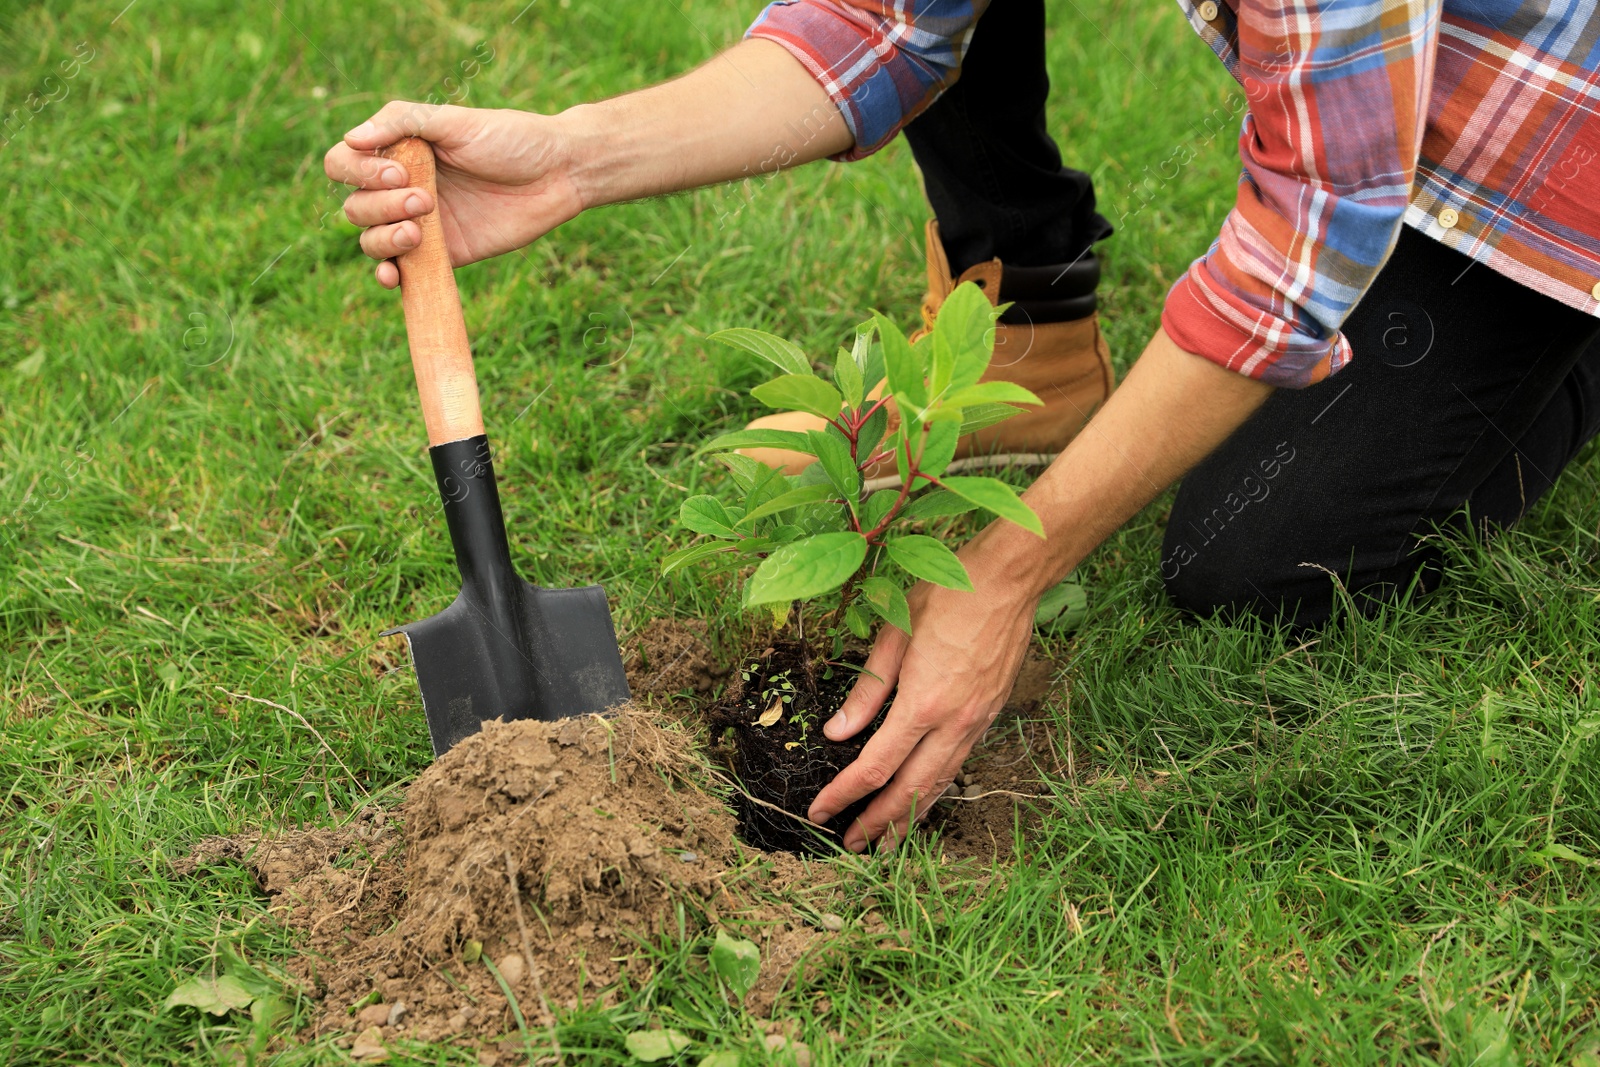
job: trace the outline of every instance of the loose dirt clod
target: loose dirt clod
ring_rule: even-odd
[[[666,618],[655,618],[646,622],[639,630],[622,641],[624,660],[630,688],[636,701],[651,696],[664,701],[686,692],[705,693],[728,674],[727,667],[719,665],[706,639],[707,629],[703,621]]]
[[[766,1007],[817,932],[786,905],[749,898],[730,811],[702,788],[689,737],[629,705],[609,717],[590,716],[555,722],[492,722],[449,752],[410,785],[398,820],[376,811],[339,830],[294,831],[271,839],[255,833],[203,842],[186,867],[229,859],[244,860],[285,922],[305,934],[307,952],[290,967],[323,1004],[317,1032],[360,1032],[366,1056],[382,1055],[372,1037],[425,1040],[515,1033],[515,1018],[488,961],[510,987],[530,1028],[548,1024],[552,1008],[599,996],[625,971],[641,979],[648,964],[636,956],[636,937],[648,938],[682,907],[691,922],[730,919],[762,943],[763,970],[749,1007]]]

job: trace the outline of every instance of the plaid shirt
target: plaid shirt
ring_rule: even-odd
[[[1178,0],[1190,22],[1244,88],[1249,108],[1238,140],[1243,169],[1234,206],[1214,243],[1170,290],[1161,322],[1179,347],[1276,386],[1300,387],[1321,380],[1347,363],[1352,353],[1339,327],[1383,266],[1404,222],[1545,296],[1600,315],[1600,26],[1594,4],[1565,0],[1226,0],[1219,3]],[[985,0],[782,0],[769,6],[748,32],[783,45],[809,69],[836,102],[857,139],[849,160],[875,152],[954,80]]]

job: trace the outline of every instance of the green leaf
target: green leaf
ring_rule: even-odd
[[[918,412],[928,402],[923,367],[912,347],[898,327],[880,314],[874,314],[881,343],[889,391],[897,397],[905,397]]]
[[[718,498],[707,495],[699,495],[686,499],[680,507],[679,521],[681,525],[695,532],[726,538],[733,538],[737,536],[732,527],[735,521]]]
[[[724,931],[719,929],[709,956],[711,969],[741,998],[752,988],[759,974],[760,956],[758,947],[751,941],[732,937]]]
[[[885,544],[889,559],[914,576],[944,587],[965,591],[973,589],[965,567],[950,549],[937,539],[923,535],[906,535],[888,538]]]
[[[951,407],[940,401],[936,400],[922,413],[922,421],[926,423],[947,422],[960,426],[964,421],[964,414],[962,409],[958,407]]]
[[[177,986],[163,1003],[163,1011],[178,1006],[190,1006],[217,1016],[226,1015],[229,1011],[247,1009],[255,999],[255,995],[238,979],[228,974],[218,977],[193,977]]]
[[[909,635],[912,631],[908,603],[903,592],[897,584],[881,576],[873,576],[863,582],[861,588],[862,596],[873,609],[888,622]]]
[[[857,455],[863,459],[869,458],[880,450],[888,424],[888,407],[880,407],[869,417],[858,432]]]
[[[823,431],[810,431],[810,436],[813,449],[830,482],[853,508],[858,499],[861,487],[860,474],[851,457],[848,442],[837,429],[831,427]]]
[[[788,340],[766,332],[745,328],[733,328],[720,331],[711,335],[712,339],[746,350],[770,362],[789,375],[809,375],[813,373],[810,361],[802,349]]]
[[[742,1061],[741,1054],[734,1050],[722,1050],[709,1054],[700,1061],[699,1067],[739,1067]]]
[[[977,382],[989,365],[993,352],[993,330],[998,311],[974,282],[960,284],[943,302],[935,322],[934,333],[937,344],[948,351],[953,365],[948,384],[958,391]]]
[[[734,453],[727,453],[716,457],[717,461],[727,468],[736,485],[743,491],[748,492],[774,469],[752,458]]]
[[[927,354],[929,394],[933,402],[937,403],[942,394],[949,390],[955,360],[948,341],[936,331],[930,334],[926,334],[918,341],[926,344]]]
[[[852,354],[862,371],[864,395],[871,395],[872,391],[884,380],[884,363],[881,344],[876,341],[876,322],[869,321],[858,325]]]
[[[292,1009],[290,1003],[282,997],[273,995],[262,995],[255,998],[252,1002],[250,1008],[252,1020],[259,1025],[267,1029],[272,1029],[288,1017]]]
[[[243,958],[237,946],[230,942],[224,942],[220,948],[219,954],[223,965],[223,972],[237,980],[245,990],[258,999],[280,993],[282,988],[281,984],[258,970]]]
[[[782,410],[800,410],[828,419],[837,417],[844,401],[836,388],[819,378],[809,375],[785,375],[751,389],[751,394],[767,406]]]
[[[861,535],[851,530],[821,534],[787,544],[773,552],[755,571],[746,587],[746,604],[751,605],[810,598],[838,588],[859,568],[866,555],[867,543]]]
[[[861,511],[860,520],[863,529],[869,531],[875,528],[891,510],[899,495],[898,490],[886,489],[874,492],[868,499]]]
[[[804,432],[767,429],[747,429],[721,434],[700,447],[699,452],[718,451],[757,447],[767,447],[809,453],[809,442]]]
[[[818,463],[812,463],[803,468],[799,474],[792,476],[790,484],[797,485],[831,484],[824,468]],[[806,446],[810,448],[810,442],[808,437]]]
[[[825,501],[836,495],[837,491],[831,484],[812,484],[790,489],[772,498],[746,514],[736,525],[747,526],[761,519],[801,505]]]
[[[936,422],[929,427],[922,453],[917,466],[918,470],[934,476],[941,476],[953,458],[960,435],[960,428],[954,422]]]
[[[675,1029],[638,1030],[625,1036],[625,1046],[637,1061],[656,1062],[676,1057],[692,1045],[691,1039]]]
[[[908,505],[903,514],[906,518],[913,520],[924,520],[954,516],[966,513],[976,509],[977,505],[954,494],[943,490],[937,490],[921,495]]]
[[[730,553],[730,545],[722,540],[695,544],[671,553],[662,560],[661,573],[665,575],[690,564],[703,560],[722,553]]]
[[[1043,405],[1043,401],[1024,387],[1008,381],[992,381],[975,384],[955,390],[943,399],[943,403],[951,407],[964,408],[975,405],[993,403]]]
[[[854,529],[849,520],[849,513],[840,503],[824,502],[817,504],[802,505],[785,517],[806,536],[829,532],[837,532]],[[830,486],[831,495],[836,495],[837,491]]]
[[[945,489],[1041,537],[1045,536],[1041,520],[1035,512],[1020,499],[1012,487],[997,478],[951,476],[942,479],[941,483]]]
[[[932,365],[934,360],[935,350],[933,334],[924,332],[921,336],[909,342],[913,356],[918,367],[922,369],[924,383],[930,383]],[[929,400],[925,403],[931,404],[936,392],[926,386]]]
[[[1075,581],[1066,580],[1048,590],[1041,599],[1035,615],[1035,625],[1054,632],[1068,632],[1080,626],[1087,614],[1087,596],[1084,588]]]
[[[850,514],[843,504],[807,504],[795,513],[795,526],[799,526],[806,534],[835,533],[854,529],[850,522]]]
[[[855,410],[861,406],[864,396],[864,389],[861,369],[851,354],[840,349],[835,362],[833,374],[835,383],[843,396],[846,406]]]
[[[790,480],[778,469],[761,465],[764,472],[757,475],[754,483],[745,497],[744,508],[746,513],[765,504],[790,488]]]
[[[959,434],[963,436],[994,426],[1021,413],[1019,408],[1008,404],[980,404],[961,408],[963,418]]]
[[[867,639],[871,633],[871,620],[872,614],[870,608],[857,601],[846,608],[844,615],[844,621],[847,627],[854,636],[861,639]]]

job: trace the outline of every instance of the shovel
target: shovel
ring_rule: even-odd
[[[429,452],[462,584],[454,603],[432,617],[384,632],[405,634],[419,684],[435,757],[442,754],[488,719],[553,719],[605,711],[629,699],[630,694],[605,594],[601,586],[555,589],[537,587],[522,579],[513,568],[461,305],[437,209],[420,218],[421,243],[397,260],[408,340],[430,446]],[[409,137],[382,153],[405,166],[411,185],[435,195],[435,159],[429,142]]]

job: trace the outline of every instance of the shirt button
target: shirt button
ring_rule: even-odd
[[[1600,301],[1600,282],[1598,282],[1591,288],[1591,294],[1595,300]]]
[[[1203,21],[1210,22],[1217,18],[1219,11],[1217,4],[1211,0],[1204,0],[1198,7],[1198,13]]]
[[[1458,224],[1460,217],[1456,210],[1449,208],[1445,208],[1438,213],[1437,217],[1437,221],[1442,228],[1447,229],[1452,229]]]

